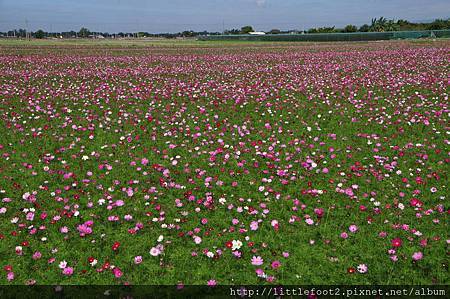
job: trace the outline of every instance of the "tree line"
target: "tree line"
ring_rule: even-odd
[[[177,33],[155,33],[157,34],[146,32],[121,32],[115,33],[92,31],[84,27],[77,31],[51,32],[47,32],[41,29],[33,32],[28,32],[28,35],[33,38],[39,38],[37,39],[48,38],[121,38],[132,37],[136,38],[149,37],[174,38],[179,37],[193,37],[201,35],[218,35],[222,33],[216,32],[207,32],[209,31],[196,32],[191,30]],[[26,29],[16,29],[5,32],[0,32],[0,36],[7,37],[13,37],[24,38],[28,37]]]
[[[396,21],[381,17],[372,19],[370,24],[365,24],[360,27],[350,24],[343,28],[329,27],[323,27],[311,28],[307,30],[287,30],[273,29],[264,33],[271,34],[302,33],[333,33],[364,32],[410,31],[431,30],[439,30],[450,29],[450,19],[437,19],[429,23],[416,23],[401,19]],[[24,29],[16,29],[5,32],[0,32],[0,37],[12,37],[25,38],[29,37],[41,39],[42,38],[86,38],[90,37],[95,38],[118,38],[133,37],[137,38],[148,37],[174,38],[183,37],[194,37],[204,35],[220,35],[220,32],[213,32],[203,31],[199,32],[191,30],[175,33],[159,33],[139,32],[127,33],[121,32],[117,33],[99,32],[91,31],[87,28],[83,27],[78,31],[52,32],[47,32],[41,29],[33,32],[28,32]],[[248,25],[238,29],[229,29],[224,31],[223,34],[247,34],[254,31],[253,27]]]
[[[294,30],[298,33],[339,33],[362,32],[377,32],[400,31],[410,31],[433,30],[441,30],[450,29],[450,19],[436,19],[432,22],[428,23],[416,23],[401,19],[397,20],[389,20],[383,17],[378,18],[373,18],[370,24],[365,24],[359,27],[351,24],[347,25],[343,28],[336,28],[335,26],[329,27],[323,27],[311,28],[307,30],[300,31]],[[245,26],[240,29],[234,29],[225,31],[225,34],[246,34],[254,31],[251,26]],[[264,33],[271,34],[291,33],[293,30],[283,31],[279,29],[273,29]]]
[[[329,33],[346,32],[344,33],[353,32],[377,32],[400,31],[410,31],[433,30],[441,30],[450,29],[450,19],[445,20],[443,19],[437,19],[432,22],[428,23],[416,23],[401,19],[397,20],[389,20],[383,17],[378,18],[373,18],[370,24],[365,24],[359,27],[351,24],[348,25],[343,28],[327,27],[312,28],[306,31],[306,33]]]

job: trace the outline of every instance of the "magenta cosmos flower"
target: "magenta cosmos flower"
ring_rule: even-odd
[[[71,276],[72,275],[74,271],[72,267],[65,267],[62,272],[63,274],[67,276]]]
[[[216,286],[217,284],[216,280],[208,280],[207,285],[210,286]]]
[[[281,265],[280,261],[276,260],[277,261],[273,261],[271,265],[273,269],[276,269],[280,267]]]

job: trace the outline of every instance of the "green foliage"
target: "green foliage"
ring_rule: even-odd
[[[139,32],[137,33],[138,37],[147,37],[151,35],[147,32]]]
[[[312,28],[308,30],[308,33],[334,33],[338,31],[334,28],[336,27],[334,26],[330,27],[326,27]]]
[[[359,29],[355,26],[350,24],[348,25],[344,28],[344,32],[357,32],[358,30]]]
[[[41,39],[45,37],[45,32],[42,30],[40,29],[36,31],[34,35],[36,37],[34,38]]]
[[[90,37],[88,36],[92,33],[89,31],[90,30],[84,27],[83,27],[79,30],[78,35],[80,37],[84,37],[82,38]]]
[[[450,19],[445,20],[441,19],[436,19],[436,20],[429,24],[427,27],[428,30],[439,30],[450,29]]]
[[[380,19],[374,18],[371,20],[371,24],[368,31],[372,32],[379,32],[394,31],[398,31],[399,29],[399,25],[393,20],[388,20],[383,17],[378,18]]]
[[[359,29],[359,32],[368,32],[370,28],[368,24],[366,24],[362,25]]]
[[[224,34],[231,35],[241,34],[240,33],[242,32],[238,29],[232,29],[228,30],[225,30]]]
[[[191,31],[183,31],[182,34],[183,37],[194,37],[195,35],[194,31],[190,30]]]
[[[247,34],[254,31],[252,27],[253,26],[245,26],[241,28],[241,34]]]
[[[269,31],[269,34],[280,34],[281,32],[281,30],[279,29],[273,29]]]

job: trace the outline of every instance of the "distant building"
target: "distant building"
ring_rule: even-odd
[[[255,32],[249,32],[249,34],[254,35],[264,35],[267,33],[263,32],[259,32],[253,31]]]
[[[102,39],[106,38],[104,36],[100,34],[96,35],[97,34],[92,34],[88,36],[89,38],[98,39]]]

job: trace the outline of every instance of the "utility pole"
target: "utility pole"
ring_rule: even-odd
[[[224,19],[222,22],[222,34],[225,34],[225,30]]]
[[[28,21],[29,20],[25,19],[26,26],[26,30],[25,35],[26,35],[26,39],[29,39],[29,34]]]

